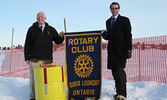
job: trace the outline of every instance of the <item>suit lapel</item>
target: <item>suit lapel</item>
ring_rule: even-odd
[[[111,27],[111,17],[108,22],[108,25],[110,29]]]
[[[115,30],[115,26],[116,28],[119,23],[120,23],[121,19],[121,15],[118,15],[118,16],[115,23],[114,24],[113,28],[111,29],[111,21],[112,17],[110,17],[107,23],[107,26],[109,30],[114,30]]]
[[[114,24],[113,30],[114,28],[115,30],[115,28],[119,22],[120,21],[120,17],[121,17],[119,14],[118,16],[115,23]]]

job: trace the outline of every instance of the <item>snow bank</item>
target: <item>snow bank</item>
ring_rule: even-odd
[[[127,91],[128,95],[127,100],[167,100],[167,84],[162,83],[148,82],[140,82],[132,83],[128,82],[127,85]],[[20,78],[14,77],[0,77],[0,100],[29,100],[29,79]],[[102,87],[101,100],[113,100],[111,99],[115,92],[114,85],[115,87],[114,81],[109,80],[105,79],[102,79]]]

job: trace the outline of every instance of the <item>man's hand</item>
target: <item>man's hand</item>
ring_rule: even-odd
[[[59,33],[59,36],[63,38],[64,36],[64,32],[63,31]]]
[[[29,64],[30,62],[30,60],[26,60],[26,63]]]
[[[106,30],[102,30],[102,37],[106,40],[108,37],[108,31]]]
[[[130,50],[128,50],[125,56],[126,58],[127,59],[128,59],[132,57],[132,51]]]

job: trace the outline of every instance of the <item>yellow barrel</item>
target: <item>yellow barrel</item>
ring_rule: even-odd
[[[35,88],[35,94],[36,100],[66,100],[66,90],[65,79],[65,75],[64,66],[49,65],[49,68],[48,66],[40,67],[35,68],[34,71]]]

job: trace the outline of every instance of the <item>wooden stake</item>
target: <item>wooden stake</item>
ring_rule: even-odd
[[[10,73],[12,72],[12,59],[13,47],[13,40],[14,32],[14,28],[12,28],[12,36],[11,45],[11,49],[10,62]],[[10,74],[10,75],[11,78],[12,74]]]
[[[64,24],[65,34],[67,32],[66,27],[66,19],[64,17]]]
[[[141,81],[141,44],[139,42],[139,81]]]

